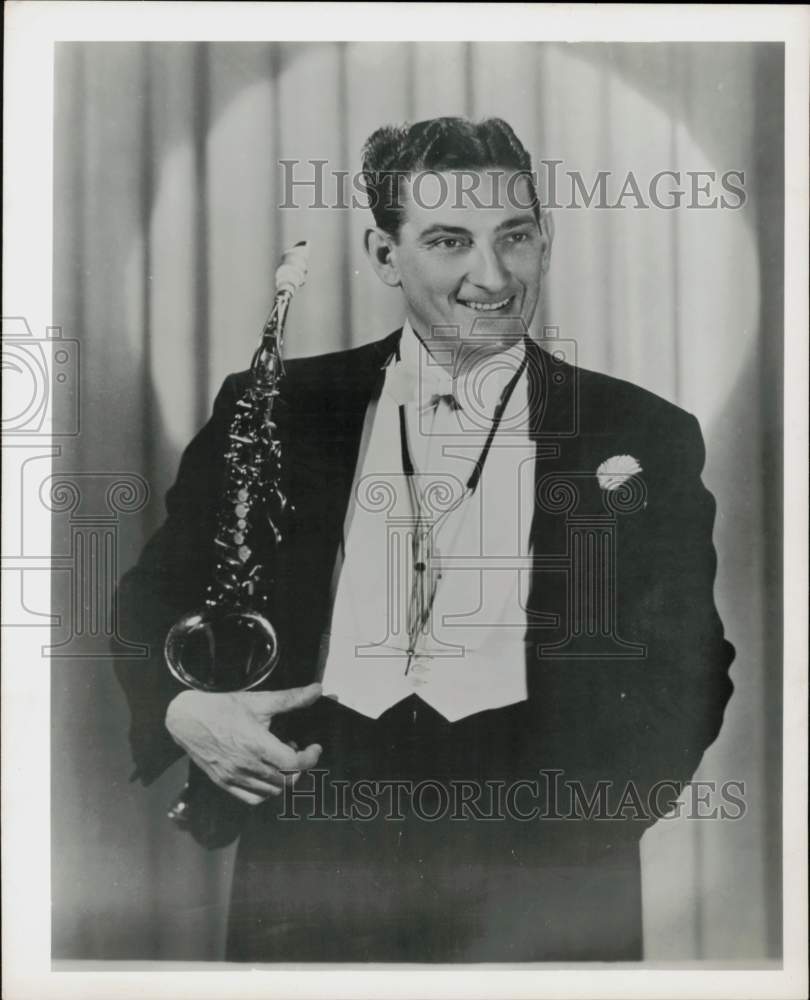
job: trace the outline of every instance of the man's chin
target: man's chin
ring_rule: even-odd
[[[507,348],[513,345],[528,333],[526,324],[521,315],[511,316],[483,317],[476,317],[463,332],[462,339],[471,345],[478,343],[482,345],[489,343]]]
[[[484,354],[505,351],[513,347],[525,337],[528,333],[526,325],[522,318],[518,317],[504,317],[496,319],[478,319],[469,329],[462,332],[461,341],[466,353]]]

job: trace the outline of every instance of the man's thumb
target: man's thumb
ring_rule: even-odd
[[[277,691],[247,692],[242,694],[249,699],[248,705],[251,711],[268,719],[273,716],[309,706],[321,697],[322,689],[320,683],[314,683],[306,686],[286,689]]]

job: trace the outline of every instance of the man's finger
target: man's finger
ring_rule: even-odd
[[[243,789],[232,785],[220,785],[223,789],[239,800],[251,806],[259,805],[266,797]]]
[[[252,775],[246,774],[238,777],[234,779],[233,787],[238,787],[243,791],[252,793],[261,796],[263,800],[269,796],[278,796],[281,792],[283,781],[283,776],[278,774],[272,782]]]
[[[322,753],[322,747],[318,744],[311,744],[302,751],[297,751],[298,760],[297,765],[300,770],[306,770],[315,767],[319,760]]]
[[[259,756],[253,761],[246,761],[233,771],[229,779],[235,784],[245,787],[251,782],[259,782],[264,785],[269,785],[281,788],[285,781],[284,772],[276,766],[269,763]]]
[[[292,688],[278,691],[246,692],[239,693],[238,697],[253,714],[268,721],[275,715],[307,707],[313,704],[321,697],[322,691],[321,684],[314,683],[303,687]]]
[[[290,762],[289,766],[279,767],[280,776],[284,783],[293,785],[302,772],[315,767],[322,753],[322,747],[317,744],[312,744],[303,751],[299,751],[295,756],[295,760]]]
[[[259,750],[261,759],[265,764],[283,772],[300,771],[314,766],[321,754],[321,746],[313,744],[300,751],[295,750],[290,746],[279,739],[272,732],[266,731],[262,735],[262,740]]]

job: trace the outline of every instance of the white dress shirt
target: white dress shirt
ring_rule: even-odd
[[[501,394],[524,361],[525,343],[471,364],[455,381],[440,367],[407,323],[401,337],[399,357],[388,362],[382,395],[369,405],[344,530],[344,549],[336,569],[336,591],[322,677],[323,693],[373,719],[414,692],[450,721],[525,700],[525,600],[529,583],[528,546],[533,503],[535,450],[528,437],[528,379],[524,368],[515,385],[487,454],[478,486],[472,494],[465,487],[485,444]],[[425,627],[413,629],[415,560],[423,563]],[[406,449],[414,470],[410,488],[404,471],[400,404],[404,407]],[[425,545],[414,553],[412,538],[420,524]]]

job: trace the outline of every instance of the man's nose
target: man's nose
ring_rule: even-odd
[[[467,278],[477,286],[491,293],[496,293],[505,289],[509,282],[509,273],[495,248],[485,245],[479,245],[475,250],[475,256]]]

